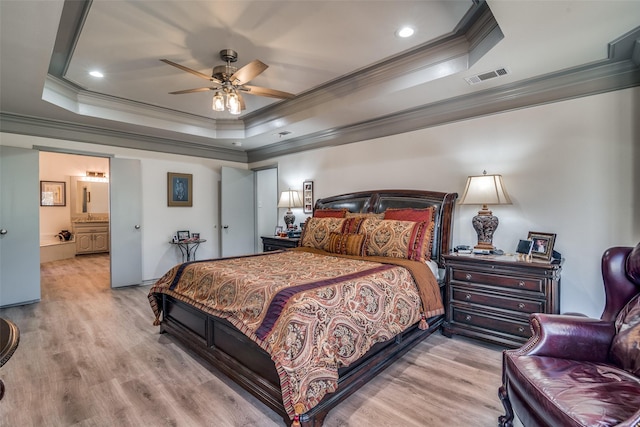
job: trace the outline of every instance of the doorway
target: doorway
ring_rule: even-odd
[[[62,189],[63,194],[59,196],[61,202],[53,204],[41,203],[39,210],[41,274],[45,271],[42,265],[51,267],[50,263],[68,263],[77,257],[91,258],[96,266],[100,266],[102,276],[110,277],[110,234],[109,173],[110,159],[106,157],[54,152],[39,151],[39,178],[41,182],[41,193],[45,183],[52,183],[53,188]],[[102,281],[108,289],[110,280]]]

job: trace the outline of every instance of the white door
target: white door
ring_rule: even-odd
[[[111,287],[119,287],[133,285],[138,285],[142,283],[142,232],[141,228],[142,210],[141,168],[139,160],[112,158],[110,162],[110,226],[111,240],[110,244],[111,260]]]
[[[222,167],[221,180],[221,251],[222,257],[250,254],[256,252],[255,235],[255,210],[254,171],[226,167]]]
[[[41,297],[40,282],[39,217],[39,153],[35,150],[4,146],[0,146],[0,307],[38,301]],[[56,209],[55,206],[47,209]]]

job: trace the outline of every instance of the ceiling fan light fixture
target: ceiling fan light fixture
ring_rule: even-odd
[[[225,101],[223,95],[218,90],[213,97],[213,102],[212,107],[214,111],[220,111],[218,112],[224,111],[225,105]]]
[[[234,92],[236,91],[230,91],[227,95],[226,105],[229,110],[236,109],[238,109],[240,103],[239,102],[238,95]]]

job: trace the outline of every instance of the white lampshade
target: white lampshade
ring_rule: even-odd
[[[287,209],[303,207],[302,200],[298,191],[288,189],[290,190],[282,191],[278,204],[278,208],[289,208]]]
[[[468,176],[465,189],[459,203],[467,205],[472,204],[480,205],[499,204],[512,204],[505,187],[501,175],[487,175],[485,171],[485,174],[480,176]]]

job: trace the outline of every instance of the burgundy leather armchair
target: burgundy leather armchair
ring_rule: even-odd
[[[623,339],[640,340],[640,304],[636,297],[640,292],[640,243],[635,247],[614,247],[606,251],[602,258],[602,271],[606,296],[605,308],[599,320],[577,315],[553,315],[537,313],[531,315],[530,322],[533,335],[520,349],[503,351],[503,383],[498,392],[506,413],[498,419],[500,427],[512,427],[515,413],[525,427],[546,426],[550,427],[599,426],[640,427],[640,342],[635,341],[623,348],[622,363],[618,343]],[[619,322],[633,319],[631,324]],[[628,361],[631,357],[631,369]]]

